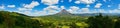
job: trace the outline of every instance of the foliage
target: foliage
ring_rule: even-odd
[[[61,16],[63,15],[59,16],[54,15],[44,16],[36,17],[32,17],[22,14],[14,12],[0,11],[0,28],[120,28],[119,25],[120,27],[120,17],[116,16],[104,16],[101,14],[100,14],[96,16],[89,16],[91,17],[85,16],[87,17],[79,16],[70,16],[72,15],[68,16],[70,15],[64,16],[66,15]]]

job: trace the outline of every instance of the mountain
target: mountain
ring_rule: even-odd
[[[58,16],[63,15],[73,15],[67,11],[64,9],[59,12],[54,15],[60,15]]]
[[[62,10],[58,13],[57,13],[54,15],[61,16],[94,16],[99,14],[97,13],[90,13],[78,14],[74,14],[70,13],[64,9]]]
[[[53,15],[60,16],[94,16],[99,14],[97,13],[90,13],[78,14],[74,14],[70,13],[64,9],[59,12]]]
[[[98,13],[85,13],[83,14],[74,14],[72,15],[79,16],[95,16],[100,14]]]
[[[88,13],[78,14],[74,14],[70,13],[64,9],[59,12],[53,15],[48,15],[51,16],[66,16],[64,17],[71,16],[69,17],[76,16],[95,16],[101,14],[99,13]],[[112,16],[120,16],[120,14],[118,13],[100,13],[104,16],[107,16],[105,15]]]
[[[7,15],[7,14],[12,17],[13,16],[17,16],[15,17],[19,16],[26,17],[31,17],[20,13],[14,12],[2,11],[0,11],[0,14],[3,15]]]
[[[72,15],[81,16],[95,16],[101,14],[99,13],[85,13],[83,14],[74,14]],[[100,13],[104,16],[120,16],[120,14],[118,13]]]

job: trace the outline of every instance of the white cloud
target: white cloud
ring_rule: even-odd
[[[27,10],[29,11],[14,11],[12,12],[17,12],[23,14],[30,16],[42,16],[47,15],[47,13],[42,11],[35,10],[31,11]]]
[[[1,4],[0,9],[5,9],[5,7],[6,6],[2,5]]]
[[[24,11],[31,10],[33,9],[23,8],[16,8],[20,11]]]
[[[34,10],[32,10],[33,8],[39,5],[40,5],[37,1],[33,1],[29,4],[23,4],[23,7],[16,8],[19,10],[14,12],[16,12],[20,13],[31,16],[39,16],[39,12],[34,12]]]
[[[69,0],[70,3],[72,0]]]
[[[60,8],[57,7],[59,6],[49,6],[43,9],[43,11],[47,12],[49,14],[54,14],[58,12],[59,10],[60,12]]]
[[[120,9],[120,3],[118,6],[118,9]]]
[[[51,5],[58,4],[59,0],[41,0],[41,2],[47,5]]]
[[[96,13],[99,12],[95,9],[91,11],[90,10],[89,8],[81,8],[79,11],[80,14],[89,13]]]
[[[78,14],[89,13],[96,13],[96,9],[95,11],[90,11],[89,8],[83,8],[79,9],[81,8],[75,6],[71,6],[69,10],[67,10],[71,13],[72,13],[76,14],[74,13]]]
[[[59,2],[63,2],[65,0],[62,0]]]
[[[86,13],[88,13],[90,11],[89,8],[83,8],[82,7],[81,12]]]
[[[65,7],[64,6],[60,6],[61,9],[65,9]]]
[[[13,12],[17,12],[23,14],[30,16],[35,16],[35,12],[33,12],[29,10],[23,11],[18,11],[20,10],[16,11]],[[39,15],[38,14],[38,16],[39,16]]]
[[[95,0],[77,0],[80,2],[86,4],[91,4],[97,1]]]
[[[98,13],[98,10],[97,12],[98,9],[95,9],[90,12],[92,13]]]
[[[75,1],[76,4],[80,4],[80,1]]]
[[[102,0],[105,2],[106,2],[106,0]]]
[[[30,16],[32,14],[31,11],[23,11],[25,12],[20,12],[22,13]]]
[[[59,6],[49,6],[45,8],[41,11],[35,10],[34,10],[26,8],[17,8],[20,10],[16,11],[16,12],[20,13],[31,16],[41,16],[54,14],[58,12],[59,10],[60,12],[60,8],[57,7]],[[31,12],[31,10],[32,10],[32,11]]]
[[[95,6],[95,8],[99,8],[103,5],[101,3],[97,3]]]
[[[67,10],[71,13],[79,13],[77,12],[80,8],[75,6],[71,6],[69,10]]]
[[[108,5],[108,7],[111,7],[111,5]]]
[[[88,5],[85,7],[90,7],[90,5]]]
[[[23,7],[19,7],[18,10],[21,11],[31,10],[35,7],[39,5],[40,4],[36,1],[33,1],[29,4],[23,4]]]
[[[101,13],[105,13],[107,12],[103,9],[98,9],[98,12]]]
[[[23,4],[24,7],[30,9],[35,7],[36,6],[40,5],[37,1],[33,1],[29,4]]]
[[[79,8],[80,7],[72,6],[69,8],[74,11],[78,10]]]
[[[22,14],[29,15],[30,13],[30,11],[14,11],[12,12],[17,12]]]
[[[103,9],[95,9],[91,11],[89,8],[81,8],[80,13],[106,13],[108,12]]]
[[[120,9],[115,9],[113,10],[109,10],[109,13],[120,13]]]
[[[48,15],[47,12],[43,11],[38,11],[37,9],[34,13],[34,16],[41,16]]]
[[[71,7],[68,11],[71,13],[75,14],[79,14],[90,13],[106,13],[108,12],[103,9],[95,9],[91,11],[89,8],[83,8],[79,9],[81,8],[75,6],[71,6]]]
[[[16,6],[14,5],[9,5],[6,7],[13,8]]]

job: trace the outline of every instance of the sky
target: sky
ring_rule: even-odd
[[[0,10],[8,11],[12,12],[16,12],[31,16],[39,16],[50,15],[55,14],[59,12],[63,9],[64,9],[73,14],[78,14],[91,13],[120,13],[120,0],[0,0]]]

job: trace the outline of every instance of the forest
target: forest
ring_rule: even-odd
[[[120,28],[120,16],[110,16],[108,15],[104,16],[100,13],[99,15],[93,16],[85,16],[87,17],[83,16],[67,16],[69,15],[65,16],[66,15],[62,16],[51,15],[47,16],[36,16],[38,17],[29,16],[22,14],[14,12],[2,11],[0,11],[0,28]]]

